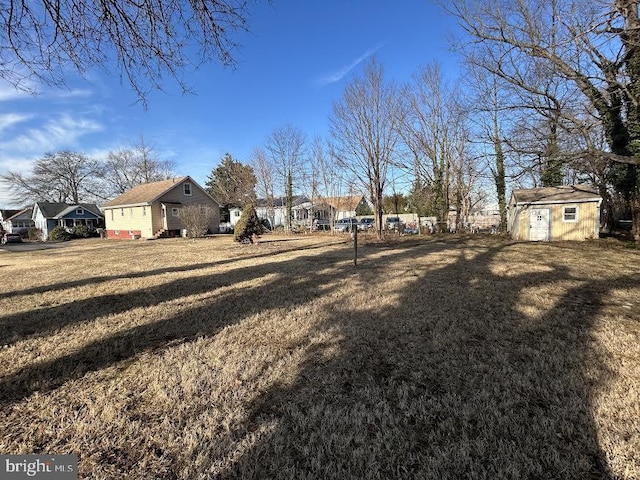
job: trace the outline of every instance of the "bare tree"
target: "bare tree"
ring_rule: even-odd
[[[399,140],[398,125],[401,120],[401,102],[398,89],[393,83],[384,83],[384,68],[372,59],[367,65],[362,78],[355,78],[345,89],[342,100],[334,104],[333,113],[329,120],[331,136],[333,141],[333,152],[339,165],[351,173],[355,182],[359,183],[368,193],[373,206],[378,238],[382,236],[382,201],[388,170],[395,160],[396,150]]]
[[[252,152],[251,159],[251,165],[256,176],[256,189],[258,196],[263,198],[266,203],[267,211],[267,218],[273,227],[275,220],[274,209],[274,193],[275,167],[264,150],[257,148]]]
[[[100,170],[99,163],[80,153],[67,151],[48,153],[34,162],[31,174],[24,174],[13,171],[0,175],[0,179],[8,185],[18,201],[26,203],[31,203],[37,201],[64,202],[78,203],[97,200],[101,198],[101,189],[97,180]]]
[[[461,183],[465,172],[467,134],[464,109],[457,103],[460,93],[456,88],[448,85],[444,80],[439,65],[433,64],[422,68],[414,76],[412,85],[406,88],[404,98],[407,98],[406,112],[401,130],[404,142],[412,154],[417,184],[429,187],[432,194],[432,208],[436,215],[440,229],[448,223],[449,209],[453,201],[459,219],[464,195],[464,187]]]
[[[158,159],[152,148],[142,140],[136,145],[108,152],[107,157],[103,164],[103,180],[106,185],[107,197],[121,194],[137,185],[168,179],[174,176],[174,165],[171,161]]]
[[[57,87],[65,85],[65,75],[70,68],[83,75],[96,66],[110,71],[114,63],[121,77],[126,79],[144,103],[150,90],[160,89],[164,78],[169,77],[185,90],[189,89],[182,76],[183,69],[196,67],[206,62],[217,61],[226,66],[234,66],[233,50],[238,46],[233,38],[234,32],[247,30],[248,7],[251,2],[244,0],[148,0],[141,2],[130,0],[106,0],[95,2],[85,0],[41,1],[5,0],[0,9],[0,77],[20,89],[28,90],[32,78]],[[191,55],[190,51],[197,51],[197,55]]]
[[[276,170],[282,182],[284,197],[286,204],[285,231],[289,232],[291,228],[292,206],[294,183],[301,180],[302,166],[304,162],[306,141],[306,136],[303,131],[298,128],[291,125],[289,125],[275,129],[266,140],[265,148],[269,154],[272,164],[276,166]]]
[[[213,209],[210,206],[201,204],[189,204],[179,209],[178,216],[186,232],[188,237],[193,239],[203,237],[208,233],[209,225],[214,217],[215,213]]]
[[[576,92],[575,105],[585,105],[580,115],[571,110],[549,111],[553,114],[559,113],[562,120],[559,125],[573,135],[580,135],[584,143],[583,158],[605,158],[624,165],[615,168],[622,171],[617,186],[627,198],[633,213],[634,235],[640,240],[640,25],[637,0],[620,0],[603,2],[598,0],[532,0],[527,2],[516,0],[454,0],[444,5],[458,20],[470,38],[466,52],[467,56],[478,65],[491,71],[518,89],[548,98],[553,98],[531,81],[529,72],[544,72],[544,77],[557,79],[563,94]],[[606,140],[605,149],[593,142],[589,131],[599,124],[604,132]]]
[[[329,146],[320,137],[316,137],[312,140],[311,147],[311,155],[310,160],[314,167],[316,174],[316,185],[315,196],[319,202],[326,204],[328,200],[339,196],[342,190],[343,176],[338,164],[335,160],[337,156],[328,151]],[[329,211],[329,225],[332,232],[333,230],[335,218],[333,212]]]

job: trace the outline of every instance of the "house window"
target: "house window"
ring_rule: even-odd
[[[563,222],[576,222],[578,219],[578,208],[577,206],[573,206],[571,207],[563,207]]]
[[[124,208],[121,208],[121,216],[124,217]]]
[[[191,184],[189,183],[184,183],[183,186],[183,191],[185,196],[191,196],[192,194]]]
[[[84,213],[84,211],[82,207],[77,207],[76,210],[76,214],[79,215],[83,215]]]
[[[177,217],[178,215],[179,209],[175,207],[172,207],[171,212],[172,210],[172,216]]]
[[[143,206],[142,209],[142,216],[145,217],[146,217],[147,212],[146,211],[146,206]]]
[[[236,211],[238,210],[234,211],[234,217],[240,217],[240,211]]]

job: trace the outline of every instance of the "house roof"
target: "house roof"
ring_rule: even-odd
[[[581,201],[597,201],[601,199],[596,190],[592,187],[585,185],[569,185],[571,186],[547,187],[528,189],[517,189],[512,192],[512,197],[517,204],[546,203],[563,203]]]
[[[22,220],[27,219],[31,219],[33,209],[30,207],[22,210],[17,211],[11,216],[5,219],[7,221]]]
[[[188,176],[138,185],[118,196],[105,204],[104,206],[107,207],[126,205],[144,204],[151,203],[177,185],[188,179],[194,181]]]
[[[286,206],[286,197],[276,197],[271,200],[265,199],[256,199],[256,206],[261,207],[282,207]],[[294,195],[292,198],[292,206],[296,206],[305,203],[309,202],[309,200],[306,196],[298,195]]]
[[[5,220],[9,219],[10,218],[21,211],[22,210],[14,209],[0,209],[0,217]]]
[[[324,202],[339,211],[354,211],[362,200],[364,195],[351,195],[353,196],[329,197],[324,199]]]
[[[44,218],[53,218],[57,219],[65,216],[79,207],[81,207],[97,216],[101,217],[103,216],[96,204],[84,203],[73,204],[65,203],[43,202],[36,202],[36,204]]]
[[[78,207],[82,207],[85,210],[99,217],[103,216],[96,204],[79,203],[81,204],[68,204],[68,206],[57,214],[56,214],[54,218],[62,218],[70,213],[75,211]]]

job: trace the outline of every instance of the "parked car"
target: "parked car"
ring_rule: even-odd
[[[312,225],[312,230],[317,231],[326,231],[330,230],[330,227],[329,220],[325,219],[314,219]]]
[[[352,231],[354,227],[356,227],[358,223],[357,219],[353,218],[344,218],[336,221],[334,225],[334,230],[338,232],[348,232]]]
[[[386,220],[386,228],[389,230],[402,230],[402,223],[399,217],[395,216],[391,217],[387,217]]]
[[[374,219],[372,218],[363,218],[358,221],[357,227],[359,231],[364,231],[369,230],[374,228]]]
[[[20,234],[16,233],[5,233],[2,237],[1,242],[3,245],[9,243],[20,243],[22,242],[22,238]]]

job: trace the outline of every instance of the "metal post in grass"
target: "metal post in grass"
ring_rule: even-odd
[[[358,239],[358,230],[357,226],[352,223],[351,224],[352,233],[351,235],[353,240],[354,248],[354,267],[357,267],[357,261]]]

